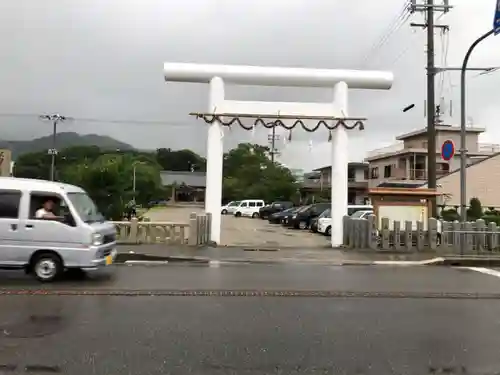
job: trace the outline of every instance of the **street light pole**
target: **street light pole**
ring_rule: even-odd
[[[136,190],[136,164],[134,164],[133,167],[133,199],[135,205],[136,198],[135,200]]]
[[[460,197],[461,209],[460,213],[462,222],[466,221],[466,179],[467,157],[466,136],[467,132],[466,129],[466,79],[467,65],[472,52],[478,44],[491,35],[495,34],[495,29],[492,29],[477,39],[469,48],[464,58],[461,70],[461,121],[460,154]]]
[[[69,118],[56,114],[53,115],[44,115],[40,116],[40,119],[45,120],[51,121],[53,125],[52,138],[52,148],[48,151],[51,156],[51,160],[50,177],[51,181],[55,181],[55,166],[57,151],[56,147],[57,127],[57,123],[65,121]]]

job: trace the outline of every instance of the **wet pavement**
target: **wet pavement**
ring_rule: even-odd
[[[329,242],[329,238],[322,235],[312,233],[307,230],[296,230],[284,227],[280,225],[269,224],[267,220],[247,218],[243,217],[238,218],[231,215],[222,215],[221,222],[221,238],[220,245],[227,246],[269,247],[280,248],[294,247],[317,248],[324,248],[328,246]],[[203,213],[203,207],[158,207],[144,214],[152,221],[166,221],[187,223],[191,213]]]
[[[0,338],[0,374],[30,373],[35,374],[234,374],[468,374],[487,375],[500,373],[500,334],[500,278],[468,270],[437,267],[339,267],[284,265],[237,265],[220,267],[167,265],[150,267],[138,266],[117,266],[113,272],[82,279],[71,277],[55,284],[41,285],[21,273],[0,272]],[[64,295],[63,291],[75,291],[81,295]],[[244,297],[229,291],[247,291]],[[167,292],[184,292],[183,296],[173,296]],[[102,295],[85,295],[95,291]],[[23,295],[27,290],[36,295]]]

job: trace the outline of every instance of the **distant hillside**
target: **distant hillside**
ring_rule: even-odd
[[[130,145],[119,141],[111,137],[98,135],[94,134],[82,135],[72,132],[62,132],[57,134],[56,140],[57,144],[57,149],[61,150],[61,149],[73,146],[87,146],[94,145],[104,149],[114,150],[118,149],[123,150],[130,150],[134,148]],[[20,155],[30,152],[34,152],[46,150],[52,148],[52,136],[45,136],[43,137],[27,141],[6,141],[0,140],[0,148],[6,148],[11,150],[13,155],[13,159]]]

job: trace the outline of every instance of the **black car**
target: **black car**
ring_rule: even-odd
[[[293,202],[289,201],[277,201],[263,207],[259,209],[259,215],[261,219],[267,219],[273,214],[290,208],[293,207]]]
[[[289,220],[288,225],[296,229],[306,229],[310,227],[312,220],[320,215],[331,206],[331,203],[317,203],[305,207],[297,211]]]
[[[302,206],[298,206],[300,207],[295,207],[290,209],[285,212],[280,213],[280,223],[283,225],[287,226],[292,217],[301,209],[304,207]]]
[[[274,224],[278,224],[282,223],[285,219],[293,215],[298,209],[298,207],[293,207],[288,209],[287,209],[280,212],[272,213],[274,214],[269,215],[268,219],[269,223]]]

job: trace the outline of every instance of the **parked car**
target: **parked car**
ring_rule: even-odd
[[[239,217],[243,216],[255,218],[259,217],[259,209],[266,205],[263,200],[249,199],[246,200],[242,200],[239,205],[234,208],[234,216]]]
[[[240,201],[231,201],[221,207],[221,214],[225,215],[226,214],[231,213],[229,214],[234,214],[234,210],[240,203]]]
[[[305,229],[309,228],[312,220],[320,215],[332,205],[329,203],[317,203],[305,207],[302,209],[297,211],[289,220],[288,225],[296,229]]]
[[[370,215],[373,215],[373,210],[362,210],[354,212],[352,215],[349,216],[352,218],[356,218],[361,219],[365,218]]]
[[[348,210],[347,214],[350,216],[359,211],[373,211],[373,206],[371,205],[348,205]]]
[[[293,202],[289,201],[277,201],[263,207],[259,210],[259,214],[261,219],[266,219],[271,215],[277,212],[281,212],[282,211],[290,208],[293,207]]]
[[[300,207],[294,207],[278,212],[271,214],[268,218],[269,223],[274,224],[280,224],[286,218],[293,215],[299,208]]]
[[[320,219],[323,218],[330,218],[331,216],[330,214],[332,209],[328,208],[320,215],[318,217],[314,218],[311,220],[310,229],[313,233],[318,233],[318,224]]]
[[[318,220],[318,233],[320,233],[329,236],[331,235],[331,216],[329,211],[328,216],[324,216]],[[360,219],[365,218],[370,215],[373,214],[373,210],[358,210],[351,214],[350,217]],[[348,206],[348,214],[351,209],[351,212],[359,206]],[[365,205],[361,207],[366,207]]]

